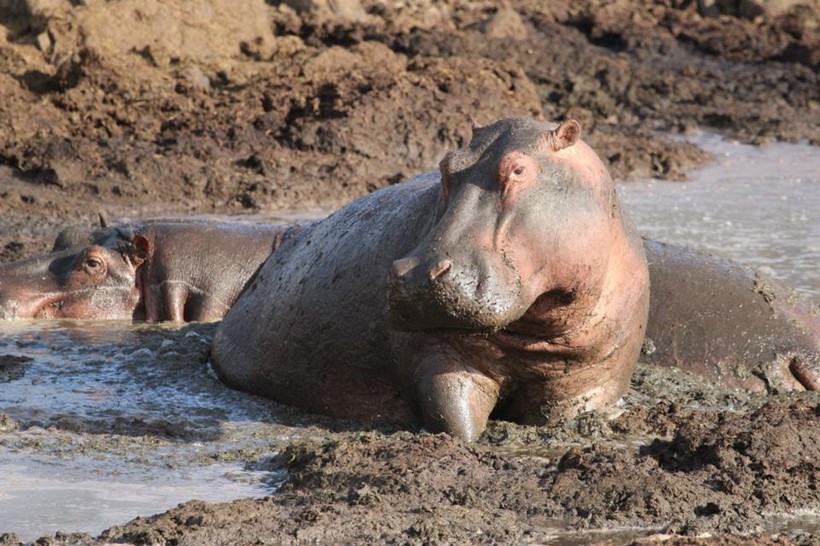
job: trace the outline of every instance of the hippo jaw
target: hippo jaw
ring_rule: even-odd
[[[30,293],[22,293],[18,296],[14,298],[10,298],[2,297],[2,301],[0,301],[0,319],[4,320],[54,318],[60,301],[64,295],[56,293]]]
[[[132,289],[125,287],[94,287],[75,290],[42,292],[24,292],[13,298],[3,298],[0,302],[0,320],[83,318],[118,319],[132,319],[139,302],[139,295]],[[93,305],[87,305],[89,301],[94,301]]]

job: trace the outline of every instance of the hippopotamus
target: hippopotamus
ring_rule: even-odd
[[[621,206],[613,181],[596,153],[580,139],[580,126],[574,119],[556,124],[512,117],[475,130],[469,144],[444,156],[439,170],[367,195],[288,238],[266,261],[217,329],[212,346],[213,368],[227,385],[318,413],[368,420],[424,424],[430,431],[442,431],[471,442],[484,430],[490,414],[521,423],[541,423],[551,418],[599,408],[616,402],[627,390],[643,342],[649,303],[649,278],[642,242]]]
[[[800,390],[820,390],[820,311],[793,291],[768,278],[723,258],[701,254],[685,247],[644,240],[649,267],[651,286],[650,310],[643,361],[652,364],[673,366],[700,375],[720,386],[741,388],[761,392],[778,392]]]
[[[281,242],[288,228],[284,226],[266,226],[198,221],[173,221],[163,220],[108,227],[105,223],[99,228],[69,227],[57,236],[51,253],[0,265],[0,319],[38,318],[117,319],[160,321],[214,321],[222,318],[262,262]]]

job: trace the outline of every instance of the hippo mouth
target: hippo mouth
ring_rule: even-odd
[[[15,300],[7,302],[0,313],[0,317],[6,320],[25,319],[56,319],[65,318],[63,307],[72,296],[81,295],[88,290],[82,289],[78,290],[53,292],[33,292],[25,293]]]
[[[63,318],[61,310],[62,304],[62,300],[58,299],[47,303],[40,306],[31,316],[34,319],[50,319]]]
[[[46,293],[37,293],[35,294],[24,294],[24,296],[14,301],[7,302],[0,314],[0,318],[7,320],[24,319],[47,319],[60,318],[60,309],[63,297],[62,294]]]
[[[517,332],[508,328],[504,328],[493,333],[488,336],[488,340],[501,348],[530,353],[535,353],[548,351],[553,352],[562,349],[569,349],[569,346],[561,342],[561,338],[548,337],[526,333]]]
[[[570,346],[562,342],[562,338],[550,337],[529,333],[524,333],[508,328],[485,330],[451,327],[439,327],[419,330],[429,335],[458,338],[470,338],[491,343],[502,349],[524,353],[561,352],[565,350],[570,350]]]

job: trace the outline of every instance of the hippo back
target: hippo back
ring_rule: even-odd
[[[647,333],[648,343],[644,360],[661,365],[672,365],[699,374],[716,383],[756,390],[801,390],[808,385],[801,385],[795,378],[807,377],[820,356],[820,320],[815,309],[793,292],[736,264],[717,257],[704,255],[683,247],[646,240],[645,244],[651,281],[651,303]]]
[[[214,339],[212,358],[216,372],[227,385],[320,413],[398,421],[409,421],[413,410],[399,395],[391,381],[389,368],[378,356],[386,354],[387,338],[385,288],[389,268],[394,260],[414,247],[418,237],[429,229],[430,215],[421,213],[435,206],[438,195],[438,175],[428,174],[364,197],[286,240],[267,260],[221,324]],[[342,368],[333,364],[345,362]]]

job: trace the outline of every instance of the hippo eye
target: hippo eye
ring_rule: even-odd
[[[512,173],[513,175],[518,176],[519,176],[525,172],[525,166],[522,165],[522,166],[517,167]]]
[[[103,266],[103,262],[99,259],[94,257],[90,257],[85,260],[85,264],[84,264],[87,269],[94,270],[100,270]]]

